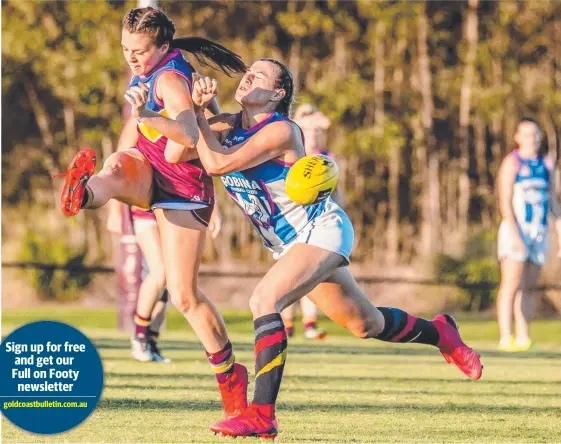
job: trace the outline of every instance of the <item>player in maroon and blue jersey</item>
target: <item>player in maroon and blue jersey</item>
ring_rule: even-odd
[[[196,117],[197,110],[191,99],[193,67],[181,54],[180,49],[187,51],[204,65],[212,64],[227,74],[245,72],[246,66],[236,54],[218,44],[200,37],[174,38],[175,26],[161,10],[149,7],[133,9],[123,18],[121,42],[124,56],[134,75],[124,97],[131,105],[131,117],[124,128],[118,145],[129,148],[113,154],[107,159],[101,171],[95,175],[95,153],[90,149],[84,149],[75,156],[65,174],[66,178],[61,197],[61,207],[64,214],[70,216],[77,214],[83,208],[99,208],[113,198],[130,205],[152,210],[156,217],[161,239],[166,282],[171,301],[183,314],[203,344],[217,379],[227,417],[235,414],[247,405],[247,369],[236,363],[224,322],[215,306],[197,287],[197,278],[206,230],[214,205],[214,192],[212,180],[196,158],[196,145],[199,135]]]

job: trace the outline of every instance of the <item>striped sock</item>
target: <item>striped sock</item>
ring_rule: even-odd
[[[255,339],[255,351],[256,365],[255,369],[256,375],[254,396],[253,403],[263,405],[270,405],[275,404],[280,387],[284,367],[286,359],[287,343],[287,338],[283,322],[279,313],[274,313],[254,319]]]
[[[216,376],[218,383],[224,383],[228,378],[231,374],[234,368],[235,357],[233,353],[232,345],[230,341],[228,341],[224,348],[218,352],[214,353],[210,353],[206,352],[209,362]]]
[[[146,338],[148,335],[148,331],[150,324],[151,326],[151,321],[150,317],[145,317],[141,316],[136,312],[134,316],[135,328],[135,336],[141,338]]]
[[[439,340],[439,334],[436,328],[431,321],[416,317],[396,308],[378,307],[385,319],[385,325],[383,330],[376,338],[383,341],[405,343],[407,342],[427,344],[436,346]]]

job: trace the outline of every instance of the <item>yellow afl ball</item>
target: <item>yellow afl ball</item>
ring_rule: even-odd
[[[318,154],[306,156],[298,160],[290,169],[287,175],[285,187],[288,197],[294,202],[301,205],[309,205],[318,203],[328,198],[334,191],[337,185],[339,177],[339,170],[337,165],[334,160],[325,155]]]

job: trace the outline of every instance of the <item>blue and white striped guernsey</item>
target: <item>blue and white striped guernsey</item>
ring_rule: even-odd
[[[534,159],[522,159],[516,149],[513,153],[518,163],[518,171],[515,180],[513,191],[513,198],[512,202],[516,219],[523,232],[529,234],[543,232],[547,227],[547,219],[549,208],[549,199],[550,173],[542,155]]]
[[[311,222],[317,217],[325,212],[327,203],[332,201],[328,199],[315,205],[305,206],[297,205],[288,198],[285,189],[285,182],[287,174],[291,165],[274,158],[255,167],[222,176],[221,178],[228,194],[246,215],[262,238],[265,246],[269,248],[277,247],[288,244]],[[241,125],[241,111],[236,117],[235,123],[224,141],[224,150],[247,140],[265,126],[273,122],[285,120],[290,121],[287,116],[276,112],[272,113],[263,121],[248,129],[244,129]]]

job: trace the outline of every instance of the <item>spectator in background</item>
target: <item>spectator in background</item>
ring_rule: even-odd
[[[305,149],[307,155],[320,154],[326,155],[333,158],[333,155],[326,149],[327,135],[327,130],[331,124],[330,119],[310,104],[302,104],[296,110],[294,116],[294,120],[300,127],[304,133]],[[326,332],[317,326],[318,320],[318,310],[314,303],[307,297],[303,297],[300,302],[304,332],[304,338],[308,339],[323,340],[326,336]],[[289,337],[294,336],[294,321],[297,304],[293,304],[284,310],[281,314]],[[342,194],[339,187],[331,197],[342,207]]]
[[[536,285],[541,268],[545,264],[548,242],[548,213],[550,209],[555,219],[555,223],[559,239],[561,242],[561,207],[555,194],[553,162],[539,153],[543,135],[536,121],[524,117],[519,123],[514,138],[517,148],[503,159],[498,174],[498,183],[499,205],[502,219],[498,235],[498,253],[501,269],[501,281],[497,299],[497,312],[500,335],[499,350],[511,352],[528,350],[532,344],[529,334],[530,296]],[[516,337],[512,333],[512,322],[514,316]]]
[[[112,199],[109,205],[107,228],[111,233],[119,235],[129,234],[134,236],[142,254],[142,267],[138,277],[141,281],[136,301],[136,309],[134,315],[135,332],[131,337],[131,354],[136,361],[147,362],[152,361],[166,363],[172,362],[167,358],[163,357],[158,344],[159,333],[165,319],[168,297],[166,285],[162,249],[158,227],[154,214],[135,207],[126,205]],[[211,217],[208,229],[213,240],[217,237],[222,227],[222,216],[217,202]],[[124,225],[131,228],[130,233],[124,233]],[[127,258],[121,257],[121,261]]]

